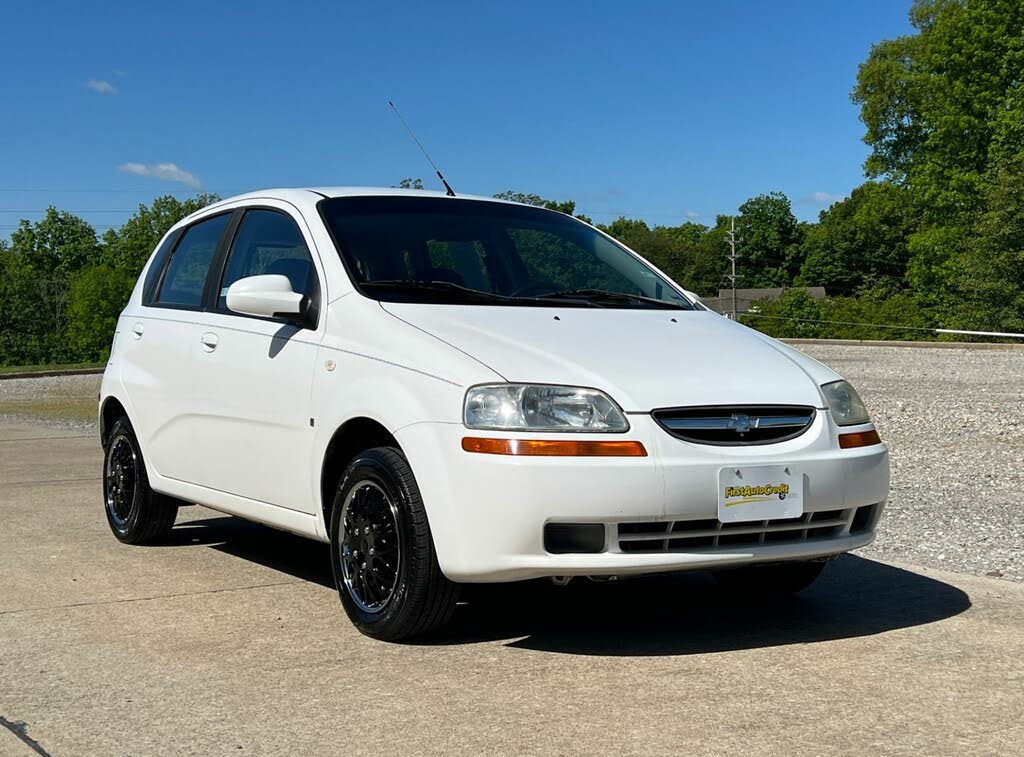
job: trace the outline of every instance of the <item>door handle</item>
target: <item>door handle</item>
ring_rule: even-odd
[[[205,351],[210,352],[214,351],[218,344],[218,338],[216,334],[209,332],[202,335],[200,340]]]
[[[136,339],[140,339],[144,332],[144,327],[142,323],[135,323],[132,329],[133,334]]]

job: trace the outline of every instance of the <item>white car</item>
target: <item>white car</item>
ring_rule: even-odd
[[[833,371],[783,344],[696,306],[669,278],[603,232],[559,212],[489,199],[387,189],[323,188],[262,191],[218,202],[177,223],[155,250],[119,320],[99,399],[106,517],[118,540],[139,544],[165,536],[181,506],[195,503],[328,543],[341,602],[355,625],[367,635],[394,640],[432,631],[450,619],[462,583],[711,570],[729,587],[767,593],[798,591],[813,581],[828,558],[870,543],[889,490],[889,458],[856,391]]]

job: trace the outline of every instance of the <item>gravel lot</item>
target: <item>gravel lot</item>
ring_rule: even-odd
[[[885,441],[890,445],[893,465],[891,497],[875,544],[863,551],[865,555],[964,572],[1024,580],[1024,351],[945,349],[832,345],[799,345],[803,351],[829,365],[851,380],[860,390]],[[33,419],[56,426],[92,431],[99,376],[74,377],[0,380],[0,419]]]
[[[888,505],[875,544],[862,552],[866,555],[958,571],[1024,580],[1024,351],[949,349],[831,345],[799,345],[801,350],[837,370],[858,387],[884,440],[891,448],[892,486]]]

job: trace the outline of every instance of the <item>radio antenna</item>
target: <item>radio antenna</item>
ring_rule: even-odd
[[[445,188],[447,195],[452,197],[456,196],[452,188],[448,183],[417,137],[392,101],[389,99],[388,104],[394,112],[435,171],[436,174]]]

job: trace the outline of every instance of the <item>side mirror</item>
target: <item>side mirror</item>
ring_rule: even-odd
[[[239,279],[228,288],[226,295],[226,304],[229,309],[241,314],[273,318],[283,318],[294,321],[304,322],[310,303],[305,296],[294,291],[288,278],[279,274],[266,274]]]

